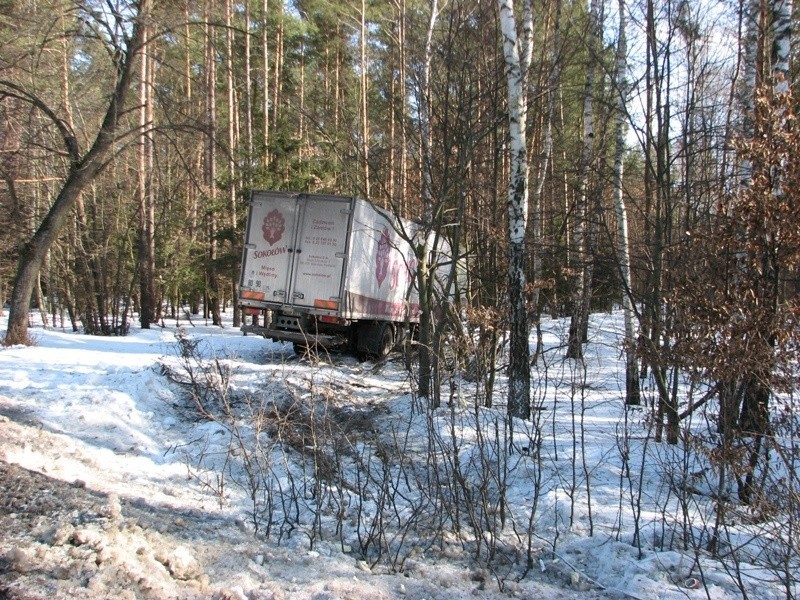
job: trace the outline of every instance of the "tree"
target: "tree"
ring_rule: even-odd
[[[154,146],[154,122],[153,91],[155,84],[155,57],[146,46],[140,58],[139,101],[139,120],[140,134],[139,162],[137,171],[140,225],[138,243],[140,325],[144,329],[149,329],[151,324],[156,321],[158,311],[155,287],[155,257]],[[142,27],[143,44],[148,45],[148,25]]]
[[[433,38],[436,22],[439,15],[438,0],[432,0],[430,7],[430,15],[420,76],[419,103],[420,110],[419,121],[422,173],[422,218],[423,234],[421,240],[415,240],[416,256],[418,263],[417,274],[420,302],[420,395],[431,398],[433,407],[438,407],[438,357],[433,344],[435,338],[433,312],[433,297],[434,289],[432,276],[435,266],[428,263],[428,235],[432,230],[434,222],[434,206],[432,174],[433,165],[431,123],[431,95],[430,82]]]
[[[545,70],[545,105],[542,114],[542,147],[538,157],[536,184],[532,198],[531,208],[533,215],[530,229],[534,239],[533,250],[533,267],[534,289],[532,301],[537,337],[534,360],[538,360],[543,350],[543,343],[541,327],[541,309],[540,294],[545,285],[543,269],[543,193],[548,171],[551,165],[553,150],[553,130],[558,82],[560,73],[561,18],[562,0],[555,0],[554,16],[547,21],[551,23],[552,37],[549,44],[548,58]]]
[[[10,303],[8,327],[4,340],[5,344],[28,343],[28,316],[32,294],[45,257],[62,230],[81,193],[104,169],[119,137],[124,115],[124,108],[131,82],[135,79],[135,63],[143,48],[144,25],[149,16],[151,0],[139,0],[129,5],[129,24],[122,22],[123,16],[99,13],[86,6],[80,6],[87,24],[106,46],[113,65],[114,80],[105,115],[92,144],[86,152],[82,152],[75,133],[54,109],[23,85],[7,80],[0,80],[0,94],[26,103],[49,119],[58,129],[64,149],[69,159],[67,175],[50,209],[32,237],[21,250]]]
[[[213,325],[222,325],[218,256],[219,257],[218,245],[219,217],[217,213],[217,180],[218,110],[216,98],[217,72],[217,56],[216,31],[211,22],[215,14],[216,0],[205,0],[204,8],[205,76],[205,124],[208,134],[204,141],[206,146],[205,152],[204,188],[208,202],[206,213],[208,243],[206,265],[206,301],[204,309],[211,316]]]
[[[599,50],[602,32],[601,13],[601,0],[590,0],[587,40],[588,55],[583,98],[583,143],[580,164],[578,200],[575,209],[574,250],[573,255],[575,262],[573,269],[575,273],[573,290],[572,313],[569,331],[567,356],[571,358],[583,358],[582,347],[588,322],[592,291],[592,284],[594,239],[596,239],[597,213],[594,209],[596,197],[590,186],[591,167],[594,160],[594,140],[595,136],[594,115],[595,73],[599,57]],[[590,218],[590,201],[594,217]]]
[[[710,385],[710,395],[719,399],[718,429],[722,435],[720,459],[731,463],[729,471],[737,481],[740,500],[749,504],[759,497],[757,469],[766,469],[770,427],[770,401],[774,394],[791,392],[799,361],[796,333],[800,319],[800,307],[796,287],[800,257],[800,160],[796,151],[800,132],[783,127],[776,115],[796,119],[790,92],[771,99],[767,93],[757,97],[753,139],[739,143],[752,168],[750,185],[739,189],[720,202],[710,226],[697,230],[691,251],[695,259],[673,297],[682,316],[673,352],[676,361],[688,372],[699,373]],[[774,194],[774,186],[779,179],[783,184],[783,193]]]
[[[507,206],[508,216],[509,262],[508,273],[508,291],[510,310],[510,362],[508,370],[509,383],[508,412],[515,417],[526,419],[530,417],[530,360],[529,333],[526,302],[525,242],[528,211],[528,173],[526,136],[527,114],[524,89],[526,66],[523,62],[526,57],[520,50],[514,13],[513,0],[498,0],[500,22],[503,39],[508,95],[508,105],[510,172]],[[526,23],[525,28],[530,31],[532,27]]]
[[[635,312],[633,301],[633,289],[631,273],[628,228],[628,218],[623,186],[623,162],[625,147],[626,100],[628,91],[627,72],[626,0],[618,0],[619,25],[614,74],[615,114],[615,148],[613,178],[614,200],[617,222],[617,243],[619,267],[622,289],[625,335],[624,339],[626,362],[626,405],[639,405],[640,399],[639,372],[635,346],[636,336],[634,320]]]

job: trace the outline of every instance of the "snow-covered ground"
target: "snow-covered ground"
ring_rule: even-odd
[[[703,468],[687,449],[653,443],[645,408],[624,408],[619,315],[594,315],[584,364],[563,360],[564,322],[545,322],[545,355],[533,370],[534,420],[515,424],[513,442],[505,438],[502,376],[498,381],[494,408],[476,407],[474,383],[460,379],[445,382],[441,407],[433,410],[413,394],[413,382],[400,355],[378,365],[338,355],[312,360],[298,359],[290,347],[196,320],[131,332],[126,337],[89,337],[60,327],[31,329],[35,346],[0,348],[0,463],[7,463],[0,547],[0,596],[16,598],[371,598],[739,598],[738,577],[755,598],[787,597],[774,572],[742,562],[719,562],[700,552],[712,518],[706,497],[676,485],[677,474]],[[8,468],[16,464],[50,479]]]

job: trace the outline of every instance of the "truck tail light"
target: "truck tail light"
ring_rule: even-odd
[[[314,308],[320,308],[334,310],[338,310],[339,306],[339,302],[334,300],[330,300],[314,299]]]
[[[266,295],[262,292],[259,292],[250,290],[240,290],[240,298],[248,300],[264,300]]]

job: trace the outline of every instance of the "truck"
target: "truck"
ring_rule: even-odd
[[[263,190],[252,190],[242,260],[238,302],[244,313],[253,319],[244,319],[242,331],[274,340],[291,342],[298,353],[319,347],[327,349],[343,348],[364,357],[384,358],[419,323],[420,307],[416,281],[417,261],[412,242],[421,229],[414,223],[401,219],[361,198],[333,195]]]

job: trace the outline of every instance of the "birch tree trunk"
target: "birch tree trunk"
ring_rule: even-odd
[[[368,98],[368,79],[367,48],[366,5],[366,0],[361,0],[360,15],[360,98],[361,157],[363,162],[363,173],[364,181],[363,188],[366,199],[369,199],[371,194],[370,181],[370,169],[369,160],[370,156],[369,141]]]
[[[555,111],[556,88],[559,80],[558,55],[561,37],[560,32],[561,10],[562,4],[561,0],[555,0],[555,14],[551,20],[553,32],[549,50],[549,59],[546,95],[546,104],[543,129],[543,144],[537,167],[537,182],[534,191],[531,205],[532,215],[531,221],[532,235],[534,240],[533,261],[533,275],[535,283],[531,305],[533,309],[536,328],[536,346],[534,354],[534,362],[540,357],[544,348],[541,329],[540,291],[543,280],[543,267],[542,244],[543,235],[542,204],[544,186],[552,156],[553,144],[553,122]]]
[[[764,449],[764,465],[769,459],[765,439],[770,430],[769,406],[773,391],[772,382],[775,375],[775,350],[778,334],[774,323],[780,310],[780,262],[777,249],[780,242],[767,217],[759,213],[757,222],[751,225],[746,237],[758,239],[754,245],[751,241],[750,247],[755,249],[750,264],[755,266],[754,271],[757,283],[754,290],[765,310],[765,318],[759,319],[759,325],[751,333],[753,343],[763,360],[747,375],[739,416],[738,429],[746,436],[751,436],[752,440],[747,444],[748,460],[743,480],[739,482],[739,499],[747,504],[754,500],[759,484],[756,480],[756,470],[761,460],[761,453]],[[769,7],[772,18],[771,32],[773,36],[771,56],[772,64],[771,81],[773,98],[778,101],[789,92],[789,58],[791,47],[791,22],[792,0],[770,0]],[[769,163],[772,197],[763,201],[769,204],[781,203],[784,193],[781,173],[785,168],[785,164]],[[787,128],[785,109],[779,108],[771,116],[776,130],[783,131]]]
[[[792,0],[770,0],[773,21],[772,30],[773,34],[772,65],[773,92],[776,96],[788,92],[790,80],[789,61],[791,52],[792,22],[793,4]]]
[[[761,7],[761,0],[745,0],[746,4],[744,11],[745,30],[744,49],[744,75],[739,98],[740,108],[742,112],[742,136],[746,139],[751,139],[754,131],[755,94],[758,83],[757,75],[759,26]],[[742,162],[741,169],[740,186],[749,187],[752,175],[752,166],[746,157]]]
[[[636,340],[629,245],[627,213],[623,187],[623,163],[625,144],[625,124],[627,116],[625,107],[628,93],[627,68],[626,0],[618,0],[619,24],[619,34],[615,59],[615,98],[616,102],[615,127],[615,151],[613,177],[614,200],[617,223],[617,247],[619,266],[622,283],[622,296],[625,333],[624,338],[624,348],[626,359],[626,405],[640,405],[639,372],[635,346]]]
[[[576,275],[573,292],[573,307],[568,339],[567,358],[583,358],[583,345],[591,298],[592,272],[592,249],[589,241],[592,234],[586,231],[589,226],[589,215],[590,175],[594,152],[594,103],[595,73],[600,33],[600,0],[591,0],[590,7],[588,37],[588,59],[583,100],[583,146],[580,167],[580,187],[575,212],[576,218],[573,242],[575,249],[574,254]]]
[[[423,237],[417,241],[416,256],[418,261],[417,276],[420,300],[419,395],[430,399],[432,408],[438,407],[440,402],[438,367],[438,357],[434,347],[435,323],[433,316],[433,295],[431,271],[432,266],[428,261],[427,235],[433,228],[432,147],[430,116],[430,77],[432,58],[432,42],[435,25],[438,14],[438,0],[432,0],[430,16],[426,39],[418,102],[420,114],[420,135],[422,174],[423,221],[422,225]]]
[[[510,352],[508,373],[509,381],[508,412],[511,416],[526,419],[530,418],[530,351],[528,339],[528,325],[525,295],[526,286],[525,255],[525,239],[528,211],[527,153],[526,134],[527,113],[524,98],[524,78],[516,30],[513,0],[498,0],[499,14],[506,67],[510,144],[510,174],[507,207],[508,213],[509,263],[508,282],[508,291],[510,307]]]
[[[405,214],[406,206],[405,187],[407,151],[406,132],[406,109],[407,97],[405,64],[406,60],[406,47],[405,29],[406,11],[405,0],[394,0],[396,11],[396,36],[395,49],[393,55],[395,63],[391,75],[390,142],[390,163],[388,179],[388,196],[392,205],[399,207],[401,214]]]
[[[269,104],[270,94],[269,90],[270,76],[269,58],[268,35],[268,0],[263,0],[262,7],[262,24],[261,22],[262,34],[261,40],[262,48],[263,76],[263,101],[262,105],[263,119],[262,127],[263,145],[263,151],[262,164],[266,167],[269,163],[269,151],[270,121]]]
[[[248,187],[252,177],[251,172],[251,168],[254,150],[253,134],[252,65],[252,46],[250,29],[251,25],[251,0],[245,0],[244,25],[244,50],[245,103],[245,126],[246,148],[246,164],[248,165],[247,176],[248,181],[244,182]]]

